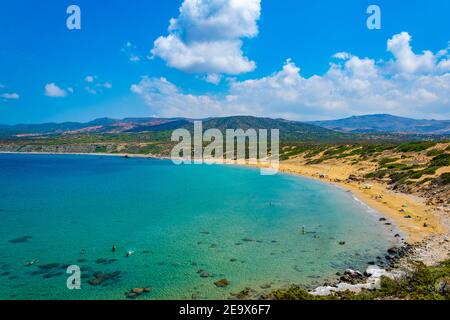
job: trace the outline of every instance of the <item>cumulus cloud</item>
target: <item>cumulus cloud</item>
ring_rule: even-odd
[[[73,91],[70,87],[66,90],[59,87],[54,83],[50,83],[45,85],[45,95],[49,97],[62,98],[67,96],[68,95],[68,91],[70,92],[74,92]]]
[[[15,93],[2,93],[4,94],[0,94],[0,96],[2,99],[9,100],[16,100],[20,99],[20,98],[19,94]]]
[[[93,83],[94,81],[94,77],[92,76],[86,76],[85,78],[85,82],[89,83]]]
[[[208,114],[212,115],[215,114],[223,114],[223,107],[221,102],[215,98],[204,95],[198,95],[184,94],[173,84],[164,78],[155,78],[143,77],[139,83],[131,86],[131,91],[136,94],[140,95],[149,106],[159,115],[165,117],[170,117],[173,115],[189,117],[193,118],[198,117],[203,117]]]
[[[171,67],[187,72],[213,74],[228,74],[235,75],[255,70],[256,64],[246,57],[242,51],[242,39],[255,37],[258,33],[258,27],[257,22],[260,16],[261,6],[260,0],[184,0],[179,10],[179,16],[170,20],[169,32],[168,36],[162,36],[155,40],[153,49],[151,51],[152,55],[162,58]]]
[[[448,47],[436,53],[427,51],[417,54],[412,50],[410,34],[401,33],[388,40],[387,47],[394,57],[388,61],[382,61],[341,52],[335,55],[327,72],[322,75],[314,75],[308,78],[302,76],[300,67],[288,58],[281,70],[263,78],[240,81],[233,80],[229,82],[228,92],[224,96],[186,94],[166,79],[144,77],[139,83],[132,86],[131,90],[142,97],[156,115],[167,116],[203,117],[241,114],[287,118],[297,120],[308,120],[332,118],[373,113],[388,113],[406,116],[429,118],[450,118],[450,76]]]
[[[388,49],[396,59],[392,61],[392,65],[398,73],[409,74],[433,74],[441,72],[446,72],[450,71],[450,59],[448,55],[448,48],[440,51],[436,54],[428,50],[423,51],[420,55],[413,52],[411,44],[412,38],[407,32],[402,32],[399,34],[395,35],[389,40],[387,45]]]

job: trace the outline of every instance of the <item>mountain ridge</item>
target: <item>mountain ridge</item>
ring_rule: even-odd
[[[393,134],[403,134],[446,135],[450,134],[450,120],[427,120],[413,119],[386,114],[371,114],[373,115],[354,116],[336,120],[314,121],[304,122],[281,119],[274,119],[266,117],[242,116],[214,117],[202,119],[204,129],[217,128],[222,130],[240,128],[245,130],[250,128],[259,129],[280,129],[285,138],[297,138],[307,136],[316,136],[320,138],[351,138],[361,134],[380,134],[384,133]],[[150,117],[133,117],[118,119],[104,117],[85,122],[52,122],[37,124],[0,125],[0,135],[21,137],[32,136],[62,134],[79,134],[86,133],[101,134],[155,132],[174,130],[180,128],[190,129],[195,119],[179,117],[170,118]]]
[[[391,115],[389,114],[372,114],[370,115],[354,116],[346,118],[334,120],[314,121],[309,121],[307,123],[342,132],[361,133],[393,133],[416,134],[450,134],[450,120],[441,120],[415,119]]]

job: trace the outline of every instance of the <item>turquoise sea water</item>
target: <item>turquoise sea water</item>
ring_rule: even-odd
[[[234,166],[175,166],[170,161],[113,157],[60,155],[0,155],[0,299],[124,299],[126,291],[136,287],[151,287],[153,291],[140,297],[144,299],[226,299],[247,287],[264,292],[261,286],[282,287],[292,283],[314,286],[336,278],[335,273],[349,267],[363,269],[367,262],[382,254],[395,241],[392,232],[379,222],[377,215],[355,199],[351,194],[333,186],[291,175],[261,176],[259,170]],[[68,290],[66,286],[66,265],[78,264],[83,272],[81,290]],[[100,285],[88,284],[97,271],[108,275]],[[213,283],[223,277],[231,281],[227,288],[218,288]],[[204,279],[197,273],[201,268],[211,276]],[[34,259],[40,260],[30,267],[24,264]],[[124,257],[129,250],[135,251],[131,257]],[[117,251],[112,253],[111,246],[117,246]],[[301,226],[307,231],[302,235]]]

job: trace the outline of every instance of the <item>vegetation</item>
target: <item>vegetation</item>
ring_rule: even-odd
[[[411,142],[402,144],[396,148],[400,152],[418,152],[426,150],[433,147],[438,143],[435,142],[425,141],[422,141],[418,142]]]
[[[306,290],[296,286],[283,290],[277,290],[272,292],[272,298],[279,300],[362,300],[385,299],[429,300],[450,300],[450,260],[448,260],[435,267],[428,267],[420,262],[412,262],[412,270],[407,273],[406,277],[400,280],[393,280],[387,277],[381,277],[381,288],[377,290],[364,290],[360,293],[356,294],[348,291],[344,292],[336,293],[330,296],[316,296],[309,294]]]

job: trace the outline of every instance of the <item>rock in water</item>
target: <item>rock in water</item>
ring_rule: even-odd
[[[229,285],[231,283],[226,279],[222,279],[220,280],[219,280],[213,283],[218,287],[225,287]]]
[[[364,280],[365,280],[365,277],[361,272],[350,269],[347,269],[344,273],[344,274],[340,279],[341,281],[352,284],[355,284]]]
[[[131,290],[133,293],[138,294],[138,295],[143,293],[144,291],[144,289],[142,288],[135,288]]]
[[[27,242],[31,239],[33,238],[30,236],[24,236],[22,237],[21,237],[9,240],[9,242],[17,244],[18,243],[23,243]]]
[[[129,291],[125,293],[126,298],[130,299],[134,299],[142,295],[142,294],[151,292],[151,288],[147,287],[143,287],[145,288],[134,288]]]

